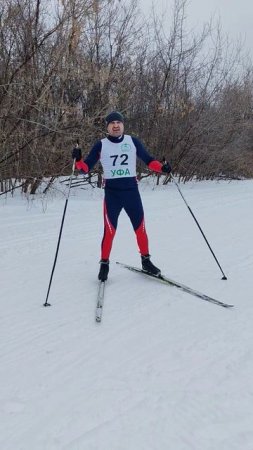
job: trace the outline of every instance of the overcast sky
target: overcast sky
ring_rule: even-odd
[[[213,16],[218,19],[219,18],[224,32],[229,34],[232,40],[236,42],[239,38],[243,42],[246,50],[253,60],[253,0],[188,0],[186,8],[187,21],[190,28],[194,28],[196,29],[209,20]],[[155,3],[157,11],[170,10],[174,3],[174,0],[156,0]],[[152,4],[152,0],[140,0],[140,5],[145,12],[148,12]]]

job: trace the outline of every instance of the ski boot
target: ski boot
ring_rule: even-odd
[[[155,276],[159,276],[161,274],[161,270],[155,266],[153,264],[150,259],[150,255],[148,254],[146,255],[141,255],[142,265],[142,270],[151,274]]]
[[[107,280],[109,271],[109,260],[107,259],[101,259],[100,264],[100,268],[98,276],[98,279],[103,282]]]

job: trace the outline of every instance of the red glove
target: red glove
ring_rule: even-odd
[[[162,173],[170,173],[171,169],[171,167],[167,162],[164,164],[163,164],[156,160],[152,160],[148,165],[149,169],[155,172]]]
[[[90,172],[89,171],[89,168],[87,164],[83,162],[85,161],[81,160],[79,162],[78,160],[75,164],[75,167],[79,170],[81,170],[86,173]]]
[[[155,160],[151,161],[148,165],[148,168],[153,171],[155,172],[162,173],[162,165],[159,161]]]

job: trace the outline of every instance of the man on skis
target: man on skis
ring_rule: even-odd
[[[160,275],[160,269],[153,265],[150,259],[148,239],[145,227],[143,206],[139,192],[136,175],[136,163],[137,157],[141,159],[149,168],[149,169],[158,173],[170,173],[172,167],[167,163],[163,164],[156,160],[149,154],[140,140],[130,135],[124,134],[124,119],[121,113],[115,110],[106,116],[106,120],[108,136],[98,141],[94,145],[86,158],[83,161],[80,148],[74,148],[72,152],[72,156],[76,161],[76,168],[86,174],[90,171],[99,160],[102,164],[104,176],[104,233],[101,246],[101,254],[100,267],[98,279],[102,281],[106,281],[109,273],[109,259],[113,241],[116,232],[119,214],[123,208],[129,217],[136,235],[137,242],[141,256],[142,268],[145,271],[156,275]]]

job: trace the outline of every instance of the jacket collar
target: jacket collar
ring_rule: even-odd
[[[109,135],[107,136],[108,140],[114,143],[118,143],[122,142],[124,138],[124,134],[118,137],[111,136]]]

